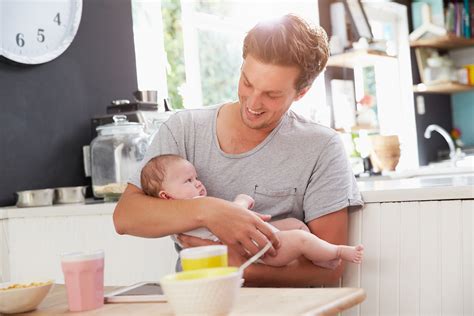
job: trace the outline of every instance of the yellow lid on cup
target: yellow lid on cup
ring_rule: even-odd
[[[211,268],[218,267],[228,267],[227,246],[223,245],[212,245],[210,246],[194,247],[185,249],[180,252],[181,262],[183,270],[187,271],[191,270]]]

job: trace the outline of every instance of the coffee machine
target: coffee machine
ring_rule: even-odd
[[[174,112],[170,110],[170,107],[167,99],[163,99],[162,102],[158,102],[157,97],[157,91],[134,91],[135,101],[125,100],[114,100],[106,107],[106,115],[96,116],[92,118],[91,127],[92,136],[93,138],[97,136],[96,127],[103,125],[108,124],[113,122],[113,116],[119,114],[126,115],[129,122],[136,122],[144,124],[146,134],[153,135],[157,131],[161,124],[167,120]]]

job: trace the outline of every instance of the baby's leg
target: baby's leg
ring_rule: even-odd
[[[339,264],[341,259],[357,263],[361,263],[364,248],[360,245],[356,247],[334,245],[327,242],[310,233],[300,230],[292,230],[288,231],[281,231],[277,233],[282,245],[277,252],[277,256],[273,257],[266,257],[263,261],[269,265],[282,266],[287,264],[296,259],[302,255],[316,264],[329,268],[335,268]]]
[[[363,246],[359,245],[355,247],[342,245],[337,246],[329,243],[319,238],[311,233],[309,229],[306,224],[299,220],[294,218],[287,218],[285,219],[271,222],[271,224],[281,230],[302,230],[307,232],[311,234],[308,238],[310,245],[314,245],[315,248],[323,247],[332,251],[333,251],[334,247],[337,247],[337,257],[332,259],[341,259],[352,262],[356,263],[360,263],[362,259],[363,253]],[[333,261],[330,266],[334,265]],[[310,258],[306,254],[305,257]],[[322,265],[319,262],[318,265]],[[314,247],[310,247],[310,249]]]
[[[305,236],[299,232],[304,233],[303,231],[297,230],[289,230],[285,231],[280,231],[276,232],[276,233],[280,240],[280,247],[277,252],[277,255],[273,257],[271,256],[265,256],[262,260],[265,264],[273,266],[284,266],[297,259],[302,255],[302,244],[304,244],[306,240],[306,236]]]
[[[307,227],[305,223],[295,218],[287,218],[280,220],[272,221],[271,224],[280,230],[284,231],[285,230],[303,230],[309,232],[310,232],[309,228]]]

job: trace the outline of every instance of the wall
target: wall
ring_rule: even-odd
[[[137,84],[132,25],[131,0],[83,0],[83,10],[81,23],[75,39],[69,48],[58,58],[46,64],[30,66],[11,63],[4,59],[0,60],[0,206],[15,204],[15,191],[53,187],[83,185],[89,181],[84,177],[82,158],[82,146],[91,143],[90,119],[93,115],[105,114],[105,109],[112,99],[130,98],[131,92],[137,89]]]
[[[474,147],[474,92],[467,92],[453,95],[452,99],[453,105],[453,126],[458,128],[462,131],[461,139],[466,147]]]
[[[431,138],[427,139],[424,137],[424,133],[427,127],[431,124],[436,124],[442,127],[449,133],[453,127],[452,120],[452,114],[451,99],[450,95],[444,94],[415,94],[415,113],[419,159],[420,165],[427,165],[431,162],[440,160],[441,159],[448,159],[449,155],[449,147],[445,139],[437,132],[432,133]],[[424,104],[425,112],[420,113],[416,98],[417,96],[421,96],[424,100]],[[438,157],[438,153],[443,154],[442,158]]]
[[[458,128],[462,131],[461,139],[466,146],[474,147],[474,92],[466,92],[453,95],[452,97],[453,111],[453,126]],[[450,51],[450,55],[452,59],[458,67],[468,64],[474,64],[474,46],[469,48],[467,48]]]

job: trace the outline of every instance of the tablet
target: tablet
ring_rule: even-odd
[[[142,282],[136,284],[118,289],[105,295],[104,298],[105,303],[113,303],[136,302],[165,302],[166,300],[165,296],[159,283],[155,282]]]

